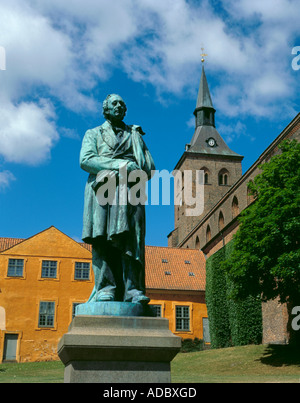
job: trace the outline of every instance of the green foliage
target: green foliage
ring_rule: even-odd
[[[260,299],[249,295],[244,300],[234,301],[231,297],[233,284],[223,268],[223,263],[233,252],[233,243],[232,241],[213,255],[207,260],[206,269],[206,301],[209,319],[211,343],[211,348],[217,348],[250,344],[256,344],[261,342],[262,334],[262,325],[261,304]]]
[[[211,343],[211,348],[227,347],[231,345],[231,339],[226,292],[226,282],[223,270],[220,269],[220,264],[225,258],[225,248],[223,248],[208,259],[206,263],[206,302],[208,314]]]
[[[300,237],[300,161],[299,157],[300,151],[300,144],[296,141],[287,140],[280,145],[281,152],[274,156],[260,167],[262,171],[249,187],[257,200],[241,213],[239,229],[234,238],[234,251],[222,266],[226,271],[233,284],[231,295],[236,298],[245,298],[249,293],[253,296],[261,295],[264,300],[280,297],[281,302],[286,302],[288,299],[299,302],[300,288],[300,251],[299,247]]]
[[[184,339],[182,340],[182,344],[180,352],[185,353],[191,352],[202,351],[204,348],[204,343],[202,339],[195,338],[193,339]]]

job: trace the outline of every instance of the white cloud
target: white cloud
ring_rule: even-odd
[[[55,116],[52,105],[45,100],[41,100],[39,104],[23,102],[16,106],[11,103],[0,104],[0,154],[7,162],[24,163],[30,165],[37,165],[46,161],[49,159],[51,150],[53,146],[58,139],[58,135],[53,120]]]
[[[297,21],[299,13],[299,4],[298,0],[252,0],[251,2],[247,0],[239,0],[238,2],[234,0],[223,0],[222,2],[226,9],[237,18],[249,18],[253,17],[258,18],[263,22],[270,22],[274,23],[279,22],[279,23]],[[291,27],[289,23],[289,26],[285,29],[291,29],[289,28],[297,29],[297,26]]]
[[[8,161],[32,164],[40,163],[49,157],[51,149],[59,137],[55,124],[54,104],[57,98],[65,107],[77,112],[98,110],[97,104],[92,95],[93,89],[99,81],[107,79],[114,68],[123,69],[132,80],[151,84],[156,88],[158,96],[170,95],[195,96],[200,77],[200,54],[203,45],[207,54],[207,71],[220,77],[218,86],[213,91],[214,104],[220,113],[230,116],[258,116],[275,117],[284,98],[284,110],[290,114],[293,109],[289,101],[289,95],[298,90],[292,77],[290,41],[297,31],[300,11],[296,0],[242,0],[238,2],[232,0],[220,1],[227,12],[226,18],[214,8],[208,0],[196,2],[184,0],[84,0],[63,1],[59,0],[11,0],[0,4],[1,46],[5,46],[7,70],[0,73],[0,154]],[[51,98],[51,102],[24,101],[28,95],[38,96],[40,89],[44,98]],[[22,149],[14,150],[14,144],[22,144]],[[71,133],[65,128],[59,132],[67,135]]]
[[[246,68],[249,63],[248,56],[242,51],[239,40],[226,33],[226,26],[220,17],[214,14],[206,2],[195,7],[191,7],[186,1],[180,0],[175,2],[169,1],[145,1],[139,6],[144,13],[149,13],[148,23],[149,35],[145,32],[145,38],[142,43],[138,40],[123,54],[122,59],[124,68],[132,78],[138,81],[147,81],[153,84],[162,92],[180,93],[185,89],[195,88],[195,77],[199,83],[201,69],[200,62],[201,47],[204,46],[209,55],[208,60],[212,61],[211,66],[215,70],[217,65],[219,69],[227,69],[233,72]]]
[[[241,137],[239,136],[248,137],[252,142],[255,138],[250,134],[249,134],[247,130],[247,126],[242,122],[238,120],[234,125],[226,125],[222,124],[218,125],[217,129],[228,144],[232,143],[234,141],[239,138]]]
[[[15,176],[9,171],[7,170],[0,172],[0,191],[1,191],[7,188],[12,181],[16,180]]]
[[[272,87],[260,84],[273,62],[272,71],[278,86],[282,88],[287,85],[286,78],[282,73],[286,63],[274,68],[275,57],[281,49],[288,46],[287,40],[296,27],[292,28],[288,22],[288,16],[294,21],[299,14],[295,1],[279,0],[253,1],[243,0],[236,2],[229,0],[221,2],[227,10],[229,18],[223,19],[215,10],[207,0],[193,3],[184,0],[115,0],[111,3],[106,0],[88,0],[84,2],[77,0],[70,2],[35,0],[12,0],[4,9],[11,19],[3,18],[5,29],[12,43],[13,62],[17,72],[12,71],[14,85],[29,82],[48,86],[51,95],[55,95],[64,102],[67,107],[77,111],[84,109],[95,110],[96,104],[92,96],[87,96],[84,91],[92,90],[98,79],[106,79],[113,68],[123,69],[135,81],[150,83],[156,87],[160,95],[165,92],[180,94],[184,91],[191,91],[199,81],[201,48],[203,44],[208,55],[208,65],[212,72],[222,72],[226,79],[230,78],[234,85],[243,87],[243,93],[250,91],[244,83],[252,81],[257,89]],[[251,24],[251,30],[243,30],[247,24]],[[279,97],[283,91],[278,91],[275,95]],[[22,37],[21,43],[16,39]],[[290,54],[290,49],[285,50]]]
[[[40,85],[57,86],[61,84],[66,77],[65,72],[69,67],[72,60],[72,55],[70,49],[71,42],[69,38],[61,32],[54,29],[51,25],[50,21],[27,6],[26,2],[22,1],[11,0],[5,4],[1,3],[0,23],[1,29],[1,44],[6,48],[7,64],[7,69],[5,75],[1,75],[1,86],[10,97],[18,97],[24,86],[33,85]]]

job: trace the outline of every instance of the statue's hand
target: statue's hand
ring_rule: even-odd
[[[145,132],[143,131],[141,126],[137,125],[133,125],[132,128],[132,130],[137,132],[142,135],[145,135]]]
[[[125,161],[124,159],[124,163],[120,164],[118,175],[119,175],[120,180],[123,180],[127,178],[131,171],[138,170],[140,169],[136,163],[132,161]]]

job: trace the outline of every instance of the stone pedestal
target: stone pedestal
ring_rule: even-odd
[[[73,319],[68,332],[61,339],[58,346],[58,354],[65,367],[65,383],[167,383],[171,381],[170,372],[170,363],[181,347],[181,339],[173,334],[169,329],[167,319],[154,317],[106,316],[78,315]]]

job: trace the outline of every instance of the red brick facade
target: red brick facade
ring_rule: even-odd
[[[197,218],[193,217],[193,222],[192,229],[186,222],[182,227],[175,230],[179,233],[184,233],[176,246],[180,248],[196,248],[202,250],[206,258],[212,255],[220,249],[232,239],[233,235],[238,229],[238,214],[253,202],[253,200],[248,191],[248,183],[254,179],[256,175],[260,172],[259,165],[269,160],[274,154],[278,153],[278,145],[284,140],[289,138],[299,140],[300,132],[300,112],[262,154],[246,173],[239,178],[235,183],[231,183],[226,192],[214,205],[205,215]],[[287,339],[286,325],[287,319],[286,307],[279,304],[276,302],[273,301],[263,304],[263,342],[268,343],[285,342]],[[192,158],[184,163],[192,169],[199,169],[200,164],[204,165],[206,162],[197,160],[196,164]],[[228,166],[228,172],[232,169],[231,162]],[[175,223],[176,221],[177,213],[175,205]],[[221,194],[217,192],[217,196]]]

